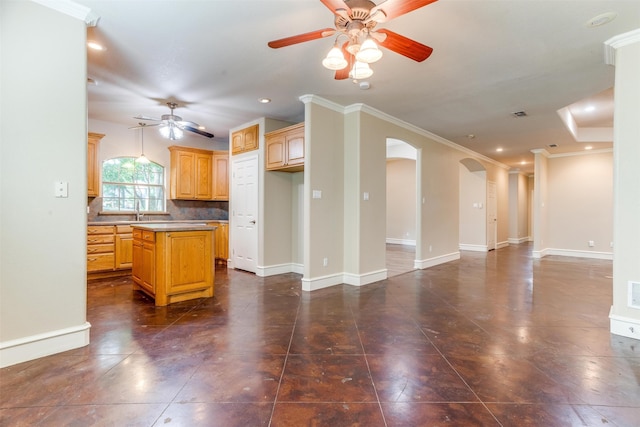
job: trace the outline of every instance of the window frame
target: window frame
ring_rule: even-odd
[[[103,161],[101,166],[102,180],[101,184],[102,196],[102,212],[108,214],[129,214],[137,212],[146,213],[164,213],[166,210],[167,199],[166,182],[166,168],[162,165],[156,162],[150,161],[147,163],[139,163],[138,158],[130,156],[117,156]],[[104,179],[105,175],[105,168],[111,161],[118,161],[118,169],[126,169],[126,162],[133,165],[134,169],[130,174],[133,181],[122,180],[112,181]],[[151,173],[162,175],[156,180],[158,183],[136,181],[136,177],[143,176],[145,172],[138,172],[138,167],[148,168],[148,164],[156,170]],[[117,196],[106,196],[112,193],[106,189],[107,185],[116,187]],[[109,199],[114,200],[118,209],[115,209],[114,203],[104,202]],[[151,197],[151,194],[160,193],[159,197]],[[118,170],[118,179],[122,177],[121,170]],[[148,209],[153,205],[157,209]]]

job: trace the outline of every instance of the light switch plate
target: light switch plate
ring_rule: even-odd
[[[321,199],[322,197],[322,191],[320,190],[313,190],[312,194],[312,198],[315,199]]]

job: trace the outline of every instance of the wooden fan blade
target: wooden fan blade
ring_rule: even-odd
[[[340,70],[336,70],[334,79],[339,80],[343,80],[349,78],[349,73],[352,68],[355,61],[355,57],[351,53],[347,51],[346,47],[348,46],[349,42],[345,42],[341,48],[343,54],[345,58],[348,61],[348,65],[344,68]]]
[[[324,29],[318,30],[285,38],[268,42],[268,46],[275,49],[284,47],[300,43],[314,40],[333,35],[335,33],[335,29],[331,28],[326,28]]]
[[[208,138],[212,138],[215,136],[214,135],[205,131],[189,126],[183,126],[182,129],[204,136]]]
[[[422,44],[418,42],[386,29],[377,30],[378,33],[382,33],[386,35],[386,37],[383,41],[379,42],[380,45],[386,48],[418,62],[422,62],[430,56],[433,51],[431,47]]]
[[[341,9],[342,9],[346,10],[348,15],[351,15],[351,9],[347,6],[343,0],[319,0],[336,15],[336,10]]]
[[[437,1],[438,0],[387,0],[382,3],[371,10],[370,14],[373,15],[376,11],[381,10],[383,13],[378,14],[375,19],[378,22],[386,22],[392,19]]]

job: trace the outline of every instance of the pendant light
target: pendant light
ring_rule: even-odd
[[[143,134],[144,128],[147,124],[140,123],[141,145],[141,154],[136,160],[136,162],[142,164],[146,164],[150,163],[149,159],[145,156],[144,151],[144,138]]]

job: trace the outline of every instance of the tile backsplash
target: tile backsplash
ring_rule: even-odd
[[[228,220],[229,202],[223,201],[200,201],[178,200],[166,200],[166,213],[158,214],[144,214],[142,220],[146,221],[153,220],[165,221],[170,220]],[[102,197],[89,198],[88,202],[89,211],[87,215],[88,222],[130,221],[135,220],[135,214],[131,213],[127,214],[101,214],[102,208]]]

